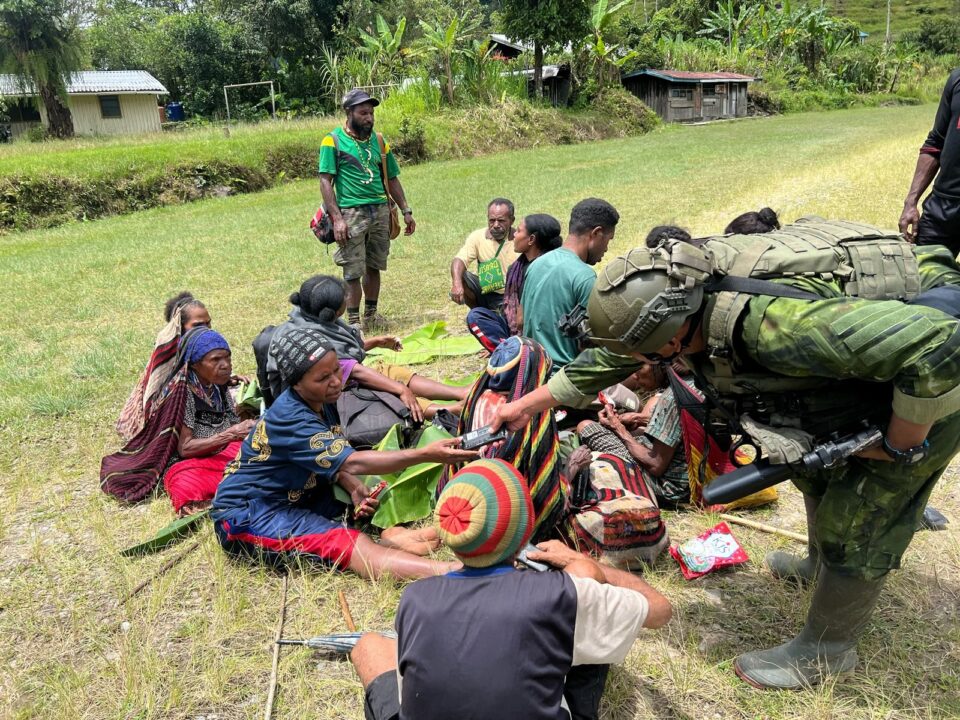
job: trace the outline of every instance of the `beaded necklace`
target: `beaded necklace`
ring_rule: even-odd
[[[369,185],[374,179],[374,175],[370,165],[373,163],[373,155],[370,146],[373,135],[369,136],[366,142],[362,141],[359,137],[352,132],[349,127],[345,124],[343,128],[345,133],[354,140],[359,152],[365,152],[366,156],[366,163],[361,157],[361,163],[368,174],[367,178],[360,181],[362,185]]]

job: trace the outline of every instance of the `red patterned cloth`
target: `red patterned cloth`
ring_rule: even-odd
[[[179,513],[182,507],[189,503],[211,501],[223,476],[226,465],[236,458],[242,445],[241,441],[233,441],[217,454],[211,456],[181,460],[170,467],[164,475],[164,486],[171,499],[175,513]]]

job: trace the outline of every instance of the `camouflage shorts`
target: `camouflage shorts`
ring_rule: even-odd
[[[929,435],[930,453],[924,461],[912,467],[901,467],[892,463],[854,459],[844,468],[793,481],[804,492],[822,498],[816,514],[815,534],[825,561],[830,567],[867,579],[876,579],[899,567],[902,556],[912,539],[933,488],[960,447],[960,412],[935,423]]]
[[[344,280],[350,281],[362,278],[366,269],[379,270],[386,270],[390,246],[390,223],[387,203],[376,205],[369,205],[341,209],[341,214],[348,227],[349,237],[345,245],[337,249],[334,256],[335,263],[342,268]]]

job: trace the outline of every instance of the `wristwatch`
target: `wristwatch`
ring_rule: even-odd
[[[403,208],[401,212],[405,216],[408,214],[413,214],[412,208],[408,207],[407,208]]]
[[[929,453],[930,444],[928,440],[924,440],[921,444],[910,448],[902,449],[897,449],[890,446],[888,440],[885,436],[882,443],[883,449],[892,459],[896,465],[911,466],[919,463],[926,459]]]

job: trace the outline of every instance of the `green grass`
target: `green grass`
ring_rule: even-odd
[[[98,490],[99,457],[118,448],[112,424],[150,349],[165,298],[189,288],[208,304],[216,327],[233,343],[237,371],[252,370],[251,338],[265,325],[284,318],[287,295],[310,273],[335,270],[331,260],[306,227],[318,201],[315,182],[304,181],[249,195],[9,236],[0,248],[0,522],[0,718],[262,718],[281,580],[275,573],[230,562],[204,527],[199,550],[119,608],[116,601],[179,550],[131,561],[116,553],[169,522],[171,511],[165,496],[132,508],[120,506]],[[404,180],[420,226],[415,237],[396,241],[381,304],[404,332],[429,319],[447,319],[459,333],[465,312],[447,302],[448,262],[467,232],[482,224],[484,204],[495,195],[511,196],[521,214],[546,210],[564,220],[575,201],[592,194],[612,201],[623,215],[611,253],[637,245],[652,224],[680,223],[697,235],[718,230],[741,211],[771,205],[788,221],[806,212],[895,226],[919,146],[933,119],[933,105],[809,114],[659,131],[641,138],[507,153],[476,160],[434,163],[405,169]],[[960,543],[956,532],[918,535],[901,571],[893,575],[861,649],[861,670],[851,678],[809,693],[757,693],[737,681],[729,668],[736,653],[789,639],[802,622],[806,594],[777,584],[760,566],[763,553],[787,542],[745,529],[735,531],[753,561],[741,570],[686,584],[668,557],[649,573],[649,580],[675,601],[676,617],[664,631],[643,634],[625,665],[614,670],[605,699],[604,718],[761,718],[938,718],[960,717]],[[286,637],[344,630],[335,592],[343,588],[361,629],[390,627],[401,587],[390,581],[366,583],[349,576],[298,570],[291,576]],[[362,718],[362,696],[350,665],[319,660],[304,650],[283,651],[276,718]],[[794,530],[803,530],[799,498],[790,490],[776,507],[758,511],[757,518]],[[667,513],[672,538],[685,540],[716,522],[711,515]],[[957,475],[951,471],[935,491],[933,504],[960,523]],[[424,367],[423,372],[440,378],[477,369],[477,357]]]
[[[891,33],[895,40],[905,32],[917,30],[924,17],[947,17],[956,14],[960,8],[956,0],[923,0],[918,2],[909,0],[893,0],[891,7]],[[882,42],[885,37],[887,4],[886,0],[829,0],[828,4],[832,6],[837,14],[853,21],[864,31],[871,34],[869,42]]]

